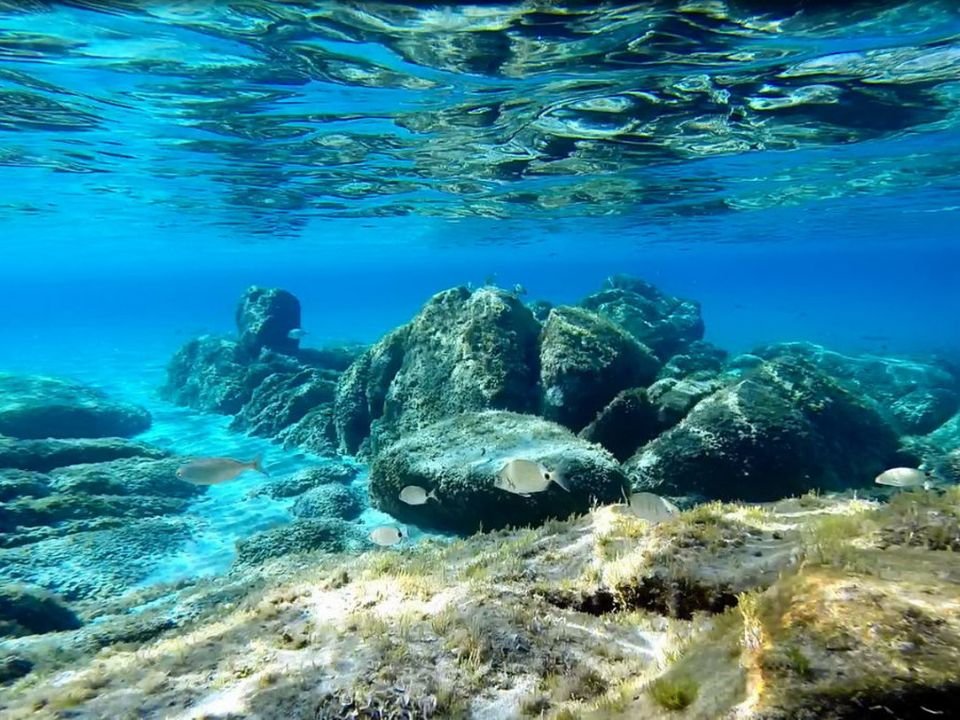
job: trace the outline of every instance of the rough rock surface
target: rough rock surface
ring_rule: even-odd
[[[311,519],[336,518],[347,520],[353,520],[360,516],[365,506],[363,497],[354,489],[340,484],[324,484],[308,490],[298,497],[291,510],[294,517]]]
[[[586,511],[594,501],[610,502],[622,497],[626,479],[618,464],[608,452],[575,436],[564,427],[535,416],[499,411],[483,411],[461,414],[410,433],[378,454],[372,465],[369,492],[375,505],[399,519],[421,526],[466,533],[482,528],[486,530],[541,522],[547,518],[563,518],[573,513]],[[495,474],[513,457],[533,460],[562,475],[571,489],[569,493],[554,483],[545,491],[526,498],[494,488]],[[435,492],[439,499],[420,506],[406,505],[399,500],[400,491],[407,485],[418,485]]]
[[[323,485],[337,483],[348,484],[361,472],[358,466],[342,463],[331,463],[304,469],[286,477],[273,478],[266,482],[257,493],[276,499],[291,497],[303,494],[309,490]]]
[[[542,416],[579,432],[621,390],[651,383],[661,365],[651,351],[618,326],[596,314],[581,308],[562,307],[553,309],[544,324],[540,352],[540,377],[543,394]]]
[[[303,419],[305,415],[319,405],[332,403],[336,385],[336,374],[311,368],[302,368],[288,373],[276,373],[265,378],[257,387],[231,423],[231,429],[247,431],[251,434],[266,437],[273,437]]]
[[[386,336],[356,361],[343,375],[338,386],[335,408],[338,437],[343,451],[355,454],[367,438],[371,436],[373,448],[381,447],[403,434],[463,411],[489,409],[535,411],[539,404],[539,325],[529,310],[511,293],[493,288],[483,288],[473,292],[463,287],[442,292],[433,297],[410,323]]]
[[[276,437],[287,448],[298,448],[321,457],[335,457],[339,455],[333,403],[325,403],[309,411],[298,421],[282,430]]]
[[[294,554],[315,552],[336,553],[360,547],[363,541],[359,528],[355,525],[340,519],[332,518],[322,519],[299,519],[289,524],[259,533],[237,543],[237,564],[257,564],[269,559]]]
[[[723,368],[728,356],[726,351],[708,342],[702,341],[693,341],[680,352],[670,357],[660,370],[659,378],[681,378],[696,374],[718,374]]]
[[[21,439],[125,437],[135,435],[148,429],[151,423],[150,413],[138,406],[113,400],[101,391],[76,382],[41,376],[28,376],[0,373],[0,435]]]
[[[653,351],[662,361],[681,351],[691,343],[702,339],[705,330],[698,302],[668,296],[646,281],[618,274],[608,279],[602,290],[587,297],[581,302],[581,306],[594,311],[616,323]]]
[[[681,422],[643,447],[624,465],[633,478],[635,487],[669,495],[690,495],[761,502],[814,489],[835,490],[871,484],[875,475],[898,461],[898,437],[871,406],[808,363],[795,360],[782,360],[766,363],[740,381],[718,391],[698,403]]]
[[[651,401],[645,388],[632,388],[621,392],[597,414],[594,420],[579,433],[579,437],[602,446],[612,453],[621,462],[627,460],[640,447],[655,437],[665,428],[659,417],[657,406]]]
[[[285,354],[296,354],[300,341],[289,337],[290,331],[301,327],[301,312],[299,300],[292,294],[281,289],[251,286],[243,295],[236,310],[236,323],[239,336],[239,347],[248,357],[255,358],[265,349]]]
[[[82,624],[77,615],[60,600],[50,593],[40,588],[14,584],[0,585],[0,637],[39,634],[76,629]]]
[[[12,468],[44,473],[57,468],[73,465],[106,462],[119,459],[139,457],[153,459],[160,459],[169,455],[166,451],[145,444],[117,438],[87,439],[68,439],[20,440],[0,436],[0,468]]]

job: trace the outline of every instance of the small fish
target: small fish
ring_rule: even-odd
[[[371,542],[382,547],[387,547],[395,545],[408,536],[406,532],[402,529],[394,526],[380,526],[371,531],[368,536]]]
[[[923,471],[917,469],[902,467],[897,467],[886,470],[875,478],[875,483],[877,484],[901,488],[922,487],[928,491],[932,486],[931,477]]]
[[[526,497],[533,493],[543,492],[553,482],[557,483],[560,487],[569,492],[570,488],[558,473],[550,471],[540,463],[524,459],[510,459],[498,472],[494,482],[494,487]]]
[[[638,492],[632,494],[628,499],[628,504],[632,513],[639,518],[654,524],[664,521],[679,512],[679,508],[664,498],[652,493],[644,492]]]
[[[521,283],[516,283],[513,287],[513,293],[518,296],[525,296],[527,293],[527,289]]]
[[[300,340],[309,333],[301,328],[295,328],[288,331],[287,337],[292,340]]]
[[[268,476],[261,463],[261,458],[257,457],[247,463],[227,458],[202,458],[193,460],[180,467],[176,470],[176,478],[198,485],[212,485],[227,482],[234,479],[247,470],[253,470]]]
[[[424,505],[431,499],[435,500],[439,502],[434,490],[428,492],[422,487],[414,485],[410,485],[403,488],[399,495],[399,499],[403,502],[409,505]]]

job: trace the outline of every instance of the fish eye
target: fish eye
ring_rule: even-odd
[[[544,478],[548,480],[552,479],[551,478],[551,473],[549,472],[545,472],[544,474]]]

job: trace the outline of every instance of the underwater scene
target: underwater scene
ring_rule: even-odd
[[[688,0],[465,3],[169,0],[0,0],[0,719],[213,720],[630,719],[829,720],[960,717],[960,5],[952,1]]]

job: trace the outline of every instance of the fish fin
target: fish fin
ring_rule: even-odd
[[[552,473],[551,479],[554,482],[567,492],[571,492],[571,489],[567,481],[556,471]]]
[[[267,477],[270,477],[269,473],[265,470],[262,464],[262,456],[257,456],[249,463],[250,467],[254,470],[262,474]]]

